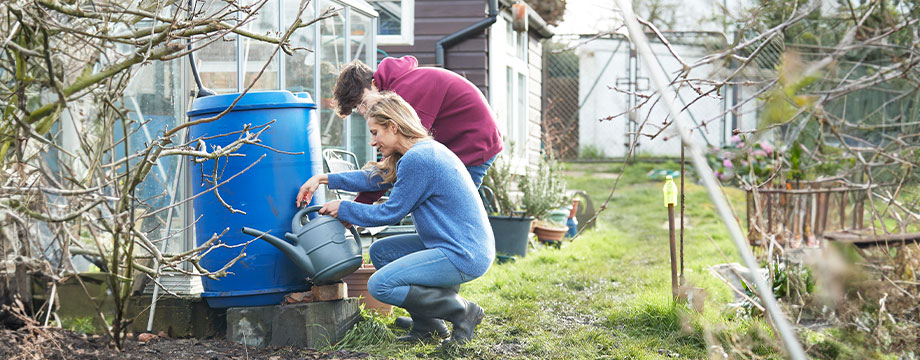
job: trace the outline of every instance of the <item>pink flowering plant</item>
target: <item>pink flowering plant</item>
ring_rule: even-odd
[[[764,182],[777,168],[779,162],[775,146],[765,140],[748,142],[745,136],[736,135],[731,138],[729,143],[722,147],[714,147],[707,157],[716,177],[721,181],[725,183],[737,182],[750,184]]]

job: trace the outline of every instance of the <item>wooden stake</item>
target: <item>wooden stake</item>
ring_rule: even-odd
[[[676,301],[678,293],[677,267],[676,250],[676,240],[674,204],[668,204],[669,225],[670,237],[670,251],[671,269],[672,291],[672,298]]]
[[[684,187],[685,165],[685,160],[684,147],[682,144],[681,151],[680,193],[679,197],[680,201],[680,268],[679,283],[680,287],[685,285],[684,268],[684,216],[685,204]]]

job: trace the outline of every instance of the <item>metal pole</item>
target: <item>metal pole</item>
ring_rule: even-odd
[[[712,170],[707,163],[699,147],[692,141],[690,133],[683,120],[683,114],[674,102],[674,91],[669,86],[663,71],[652,66],[654,59],[646,37],[639,24],[628,0],[615,0],[623,13],[625,22],[632,41],[636,44],[640,54],[649,67],[649,74],[660,94],[660,98],[668,107],[673,119],[673,124],[677,127],[684,145],[688,147],[694,165],[719,213],[727,227],[732,238],[745,264],[752,275],[752,280],[767,312],[772,318],[774,326],[786,348],[791,359],[798,360],[805,360],[806,356],[792,329],[791,325],[779,308],[774,295],[764,279],[760,275],[759,266],[749,247],[739,226],[734,217],[726,200],[723,196]]]

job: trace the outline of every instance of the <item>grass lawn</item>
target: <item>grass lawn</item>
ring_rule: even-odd
[[[507,264],[495,264],[486,275],[462,287],[461,294],[481,305],[487,313],[473,341],[465,346],[450,348],[419,344],[397,344],[388,340],[404,331],[391,327],[392,317],[363,322],[354,332],[352,340],[339,345],[347,349],[366,352],[385,358],[552,358],[565,359],[632,358],[636,359],[673,358],[709,358],[710,343],[724,347],[730,357],[748,357],[783,358],[764,322],[722,313],[733,297],[727,286],[708,273],[710,265],[740,260],[705,191],[688,180],[686,213],[689,225],[685,237],[685,267],[688,284],[705,290],[706,296],[703,311],[695,311],[684,305],[674,305],[671,300],[667,220],[667,211],[662,205],[661,181],[647,181],[645,175],[652,168],[677,169],[676,163],[631,165],[624,174],[614,197],[600,216],[596,227],[560,249],[544,248],[530,249],[528,256]],[[568,169],[580,176],[568,178],[568,188],[587,190],[597,208],[606,200],[614,181],[609,175],[620,170],[621,164],[569,164]],[[725,189],[739,216],[743,216],[743,193],[733,189]]]

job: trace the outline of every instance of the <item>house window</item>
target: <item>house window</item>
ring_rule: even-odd
[[[381,45],[414,45],[414,0],[367,0],[379,14],[377,30],[378,37],[377,42]]]
[[[503,124],[502,133],[507,147],[514,143],[514,149],[519,154],[526,152],[528,136],[528,80],[528,36],[526,32],[518,32],[513,29],[510,21],[501,16],[492,28],[492,36],[490,36],[490,69],[504,69],[490,73],[490,94],[490,102],[498,117],[499,124]]]

